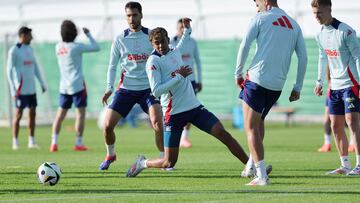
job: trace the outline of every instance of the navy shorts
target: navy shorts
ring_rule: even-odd
[[[329,114],[332,115],[345,115],[345,113],[360,112],[360,107],[358,94],[359,88],[358,86],[352,86],[354,87],[350,87],[338,90],[330,90],[330,97],[328,106],[329,108]]]
[[[137,91],[120,88],[120,89],[116,91],[113,99],[111,103],[108,107],[109,108],[117,112],[124,118],[126,117],[134,105],[137,103],[141,106],[142,110],[146,113],[148,113],[148,111],[149,107],[155,104],[160,104],[160,101],[151,94],[151,90],[149,89]]]
[[[16,96],[15,100],[15,104],[16,108],[18,108],[23,109],[27,107],[28,108],[36,108],[37,106],[37,101],[36,94],[31,94],[33,95],[22,95]]]
[[[71,95],[67,94],[60,94],[59,101],[59,106],[64,109],[70,109],[72,105],[73,102],[76,108],[85,107],[87,106],[87,94],[86,89],[85,89]]]
[[[249,80],[246,80],[244,84],[244,88],[240,93],[239,98],[243,100],[245,102],[255,111],[261,114],[261,118],[264,119],[270,110],[271,108],[276,102],[280,96],[281,95],[281,91],[275,91],[267,89]]]
[[[172,115],[170,115],[169,119],[165,120],[164,125],[164,147],[171,147],[178,148],[180,141],[182,132],[184,127],[187,123],[191,123],[197,127],[201,130],[206,132],[210,134],[213,126],[219,121],[217,117],[206,109],[204,106],[200,105],[200,106],[188,111]]]

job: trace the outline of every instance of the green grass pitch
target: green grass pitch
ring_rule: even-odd
[[[59,153],[48,153],[51,131],[50,127],[38,127],[35,131],[41,150],[27,150],[27,131],[23,127],[20,132],[20,149],[16,151],[11,151],[11,133],[9,128],[0,128],[0,202],[357,202],[360,197],[360,179],[343,176],[325,176],[325,172],[339,166],[339,159],[333,144],[332,153],[318,153],[317,149],[322,142],[323,134],[322,125],[303,125],[299,124],[287,127],[282,124],[268,124],[265,142],[266,162],[273,164],[273,171],[270,176],[271,185],[264,187],[253,187],[245,186],[249,179],[240,178],[240,173],[244,166],[228,152],[222,144],[210,136],[192,127],[191,136],[194,148],[186,149],[181,149],[179,159],[175,171],[164,171],[153,169],[144,170],[137,178],[124,178],[125,172],[139,154],[143,154],[147,157],[159,156],[154,144],[154,138],[152,130],[143,125],[136,129],[125,128],[116,128],[117,139],[116,146],[118,160],[112,164],[109,170],[105,172],[98,171],[98,167],[105,154],[105,150],[102,133],[97,127],[95,120],[88,120],[86,124],[84,143],[91,149],[86,152],[77,152],[71,151],[75,140],[72,120],[66,120],[63,126],[59,141]],[[44,186],[38,183],[36,177],[37,166],[46,161],[54,161],[61,167],[63,174],[59,183],[55,186]],[[225,126],[247,151],[247,146],[244,133],[236,129],[232,129],[229,122],[225,122]],[[355,160],[353,152],[350,157],[353,165]]]

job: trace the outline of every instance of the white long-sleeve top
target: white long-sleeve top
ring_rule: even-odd
[[[201,104],[196,97],[189,79],[182,76],[177,72],[180,67],[184,65],[181,55],[182,44],[186,41],[191,29],[185,29],[185,32],[179,43],[177,44],[176,48],[172,49],[165,55],[161,55],[155,51],[153,51],[148,60],[146,66],[146,71],[148,75],[151,89],[153,96],[162,98],[160,102],[162,107],[164,115],[166,119],[169,115],[172,115],[187,111],[197,107]]]
[[[294,51],[296,52],[298,59],[297,77],[293,89],[299,92],[302,87],[307,65],[307,54],[303,36],[300,26],[280,8],[274,7],[272,9],[258,13],[252,20],[246,34],[241,43],[238,54],[235,75],[238,78],[243,76],[243,70],[252,42],[256,39],[256,52],[251,64],[247,71],[247,75],[250,80],[265,88],[276,91],[281,91],[285,83],[290,66],[291,58]]]
[[[321,86],[325,78],[327,64],[329,66],[331,82],[331,89],[334,90],[342,89],[353,86],[358,84],[360,76],[360,44],[356,36],[356,32],[348,25],[339,21],[334,18],[332,23],[328,26],[323,26],[320,33],[317,35],[316,40],[318,44],[319,48],[318,78],[318,82]]]
[[[121,74],[119,83],[117,88],[122,88],[130,90],[144,90],[150,88],[145,69],[146,62],[153,49],[148,36],[150,30],[142,26],[142,29],[137,32],[133,32],[128,29],[124,30],[123,33],[116,37],[112,45],[111,49],[110,58],[107,76],[107,90],[113,91],[116,75],[117,67],[120,62],[120,69]]]
[[[37,78],[41,86],[45,89],[45,83],[40,73],[38,65],[34,56],[33,51],[30,45],[22,44],[19,43],[10,48],[8,53],[7,68],[7,75],[10,86],[12,96],[27,95],[31,95],[36,93],[35,77]]]
[[[85,81],[83,73],[82,64],[82,54],[86,52],[95,52],[100,50],[100,47],[90,33],[86,34],[91,44],[86,44],[74,42],[59,42],[56,46],[55,50],[57,57],[60,70],[60,85],[59,89],[60,93],[65,94],[73,94],[82,90],[85,88]]]

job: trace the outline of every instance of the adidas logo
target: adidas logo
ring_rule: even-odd
[[[293,27],[289,20],[286,16],[282,16],[282,17],[277,19],[277,21],[274,21],[272,24],[275,26],[280,26],[286,28],[293,29]]]
[[[350,103],[348,107],[348,109],[351,109],[355,108],[354,104],[352,103]]]

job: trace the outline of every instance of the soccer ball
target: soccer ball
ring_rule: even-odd
[[[61,174],[61,169],[55,164],[57,163],[50,162],[46,162],[42,164],[41,164],[38,169],[37,171],[37,175],[39,182],[45,185],[48,185],[53,186],[57,184],[59,182]]]

